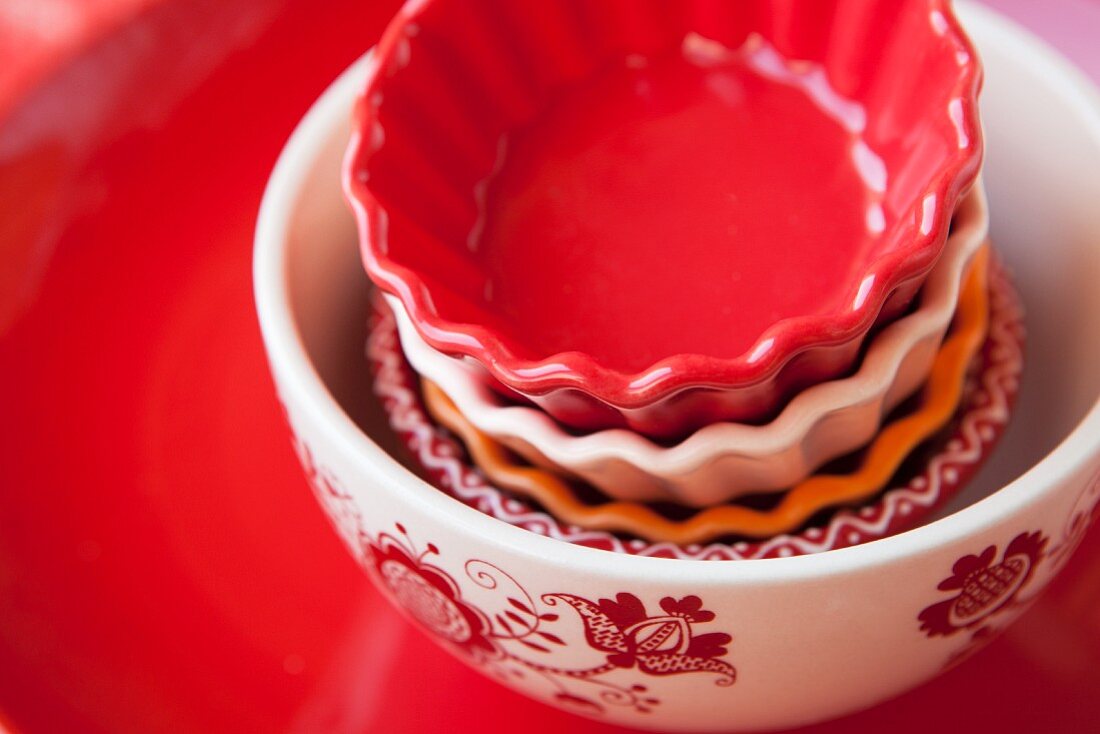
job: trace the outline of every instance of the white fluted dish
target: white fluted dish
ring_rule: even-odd
[[[786,489],[804,479],[829,461],[866,445],[878,431],[885,416],[922,385],[953,317],[966,267],[988,237],[988,208],[980,180],[959,206],[945,251],[924,285],[918,308],[875,335],[857,372],[850,377],[818,383],[795,396],[775,419],[764,425],[721,423],[706,426],[673,446],[662,445],[627,429],[610,429],[582,435],[571,434],[541,409],[506,402],[482,380],[474,368],[434,349],[418,335],[399,299],[386,295],[395,314],[403,350],[414,369],[437,384],[475,426],[537,465],[584,479],[613,498],[636,501],[671,501],[695,507],[714,505],[749,494]]]

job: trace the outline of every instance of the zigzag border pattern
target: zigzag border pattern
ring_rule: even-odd
[[[440,488],[466,504],[510,524],[562,541],[620,553],[688,560],[746,560],[811,554],[868,542],[912,526],[968,480],[1007,425],[1019,386],[1023,363],[1023,308],[1003,266],[993,261],[990,277],[991,320],[984,352],[985,367],[964,398],[968,408],[942,450],[933,457],[922,474],[914,477],[905,485],[887,490],[873,506],[837,512],[824,527],[811,527],[796,535],[784,534],[763,541],[681,546],[622,538],[604,531],[591,531],[564,523],[491,485],[479,469],[465,462],[463,448],[434,425],[421,403],[414,378],[400,350],[393,318],[383,303],[373,321],[366,353],[375,374],[374,389],[389,417],[390,424]]]

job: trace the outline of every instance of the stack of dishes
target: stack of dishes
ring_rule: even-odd
[[[908,0],[894,4],[817,3],[797,6],[768,2],[600,3],[560,0],[534,5],[474,0],[430,0],[405,6],[376,50],[345,167],[345,187],[358,219],[364,265],[381,292],[369,350],[392,422],[442,489],[455,492],[481,482],[499,500],[477,506],[535,530],[580,529],[625,550],[718,543],[734,549],[795,536],[822,539],[813,550],[861,542],[908,527],[962,486],[998,438],[1012,402],[1021,335],[1016,298],[989,245],[977,104],[981,65],[945,0]],[[466,448],[465,456],[441,457],[437,446],[454,438]],[[888,501],[898,488],[929,491],[920,499]],[[877,521],[833,533],[852,514]]]

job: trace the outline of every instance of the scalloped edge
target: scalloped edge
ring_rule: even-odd
[[[977,177],[985,151],[977,101],[983,78],[979,55],[959,23],[949,0],[929,0],[929,12],[942,18],[942,35],[953,41],[956,51],[968,55],[949,96],[963,102],[953,128],[963,127],[972,144],[961,149],[933,177],[924,197],[935,194],[936,218],[922,242],[909,249],[884,254],[872,263],[860,284],[872,283],[867,293],[850,292],[842,302],[855,303],[859,294],[859,307],[838,313],[788,318],[771,325],[752,346],[736,358],[718,358],[701,354],[672,355],[635,374],[605,368],[587,353],[561,352],[536,360],[519,359],[505,342],[482,325],[453,323],[434,314],[425,285],[414,272],[392,261],[375,247],[377,229],[384,229],[386,214],[357,173],[357,164],[369,144],[375,124],[373,90],[376,83],[408,60],[409,38],[416,33],[416,21],[433,0],[423,0],[402,6],[385,31],[370,61],[365,88],[356,105],[354,130],[344,159],[342,180],[346,197],[356,217],[365,269],[378,286],[400,298],[422,337],[435,349],[476,359],[496,379],[523,395],[539,396],[571,387],[614,407],[627,410],[642,408],[685,389],[696,387],[738,388],[754,386],[774,376],[796,356],[816,347],[838,346],[858,338],[871,327],[885,303],[899,288],[929,272],[940,254],[951,213]]]
[[[952,234],[943,257],[930,276],[920,308],[887,327],[875,337],[857,372],[850,377],[819,383],[797,394],[776,418],[766,424],[718,423],[705,426],[672,446],[661,445],[632,430],[610,429],[577,436],[568,432],[541,409],[506,403],[465,365],[432,349],[419,337],[398,298],[384,296],[396,319],[402,347],[412,368],[438,385],[475,426],[537,465],[578,476],[616,499],[643,501],[669,500],[692,506],[706,506],[730,500],[748,492],[780,490],[801,481],[823,463],[858,448],[873,436],[885,414],[918,388],[951,321],[968,265],[987,240],[988,210],[985,194],[979,183],[959,208],[967,217]],[[899,384],[899,365],[911,359],[924,363]],[[757,482],[763,473],[774,486],[746,486],[750,476]],[[723,464],[702,476],[694,473],[719,461]],[[843,421],[846,430],[828,432],[837,421]],[[784,467],[770,467],[781,461]]]
[[[402,359],[391,315],[385,313],[368,338],[367,356],[377,376],[373,385],[387,412],[391,423],[415,458],[429,470],[440,489],[473,508],[509,524],[558,541],[616,553],[683,560],[755,560],[821,553],[872,541],[910,529],[960,490],[986,459],[1007,426],[1018,392],[1023,366],[1024,329],[1022,304],[1003,266],[994,257],[990,274],[991,322],[984,347],[986,365],[978,377],[978,386],[968,400],[969,409],[945,443],[944,450],[930,460],[925,472],[910,479],[907,484],[887,489],[875,504],[838,512],[825,527],[811,527],[798,534],[782,534],[764,541],[681,545],[620,538],[609,532],[587,530],[564,523],[497,489],[463,459],[463,452],[455,440],[440,431],[429,420],[412,385],[415,378]]]

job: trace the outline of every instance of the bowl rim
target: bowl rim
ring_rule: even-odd
[[[1041,503],[1067,480],[1100,464],[1100,396],[1063,439],[1043,458],[999,490],[951,515],[896,535],[852,547],[802,556],[722,562],[630,556],[579,546],[540,536],[490,517],[442,493],[399,463],[356,426],[322,382],[299,336],[289,299],[284,256],[295,203],[305,187],[305,176],[327,141],[324,133],[344,120],[369,64],[369,52],[334,81],[300,122],[278,159],[263,196],[255,234],[253,268],[255,298],[261,330],[273,374],[289,402],[319,426],[333,451],[350,457],[358,472],[389,492],[400,492],[400,501],[422,517],[478,538],[479,542],[502,553],[560,567],[586,568],[588,573],[610,579],[649,578],[700,587],[777,585],[863,571],[933,552],[946,545],[959,543],[1008,521]],[[1100,93],[1079,69],[1039,38],[997,12],[966,1],[958,6],[969,23],[983,25],[983,31],[1003,47],[1012,47],[1078,110],[1100,149]]]
[[[357,220],[361,254],[366,270],[377,285],[400,299],[421,337],[439,351],[474,358],[495,379],[522,394],[539,397],[564,389],[578,390],[622,411],[644,408],[685,390],[702,387],[730,390],[752,389],[772,379],[798,355],[859,341],[871,327],[894,291],[925,276],[942,253],[949,221],[956,205],[974,183],[985,151],[977,100],[983,76],[980,58],[954,13],[950,0],[922,0],[939,22],[929,22],[928,33],[949,40],[960,72],[947,87],[952,103],[944,110],[952,125],[943,125],[943,133],[969,140],[934,168],[920,199],[933,202],[934,214],[926,229],[923,221],[907,246],[880,253],[862,266],[860,282],[851,284],[838,303],[845,304],[830,312],[792,316],[772,323],[739,356],[723,357],[699,353],[668,354],[641,370],[628,371],[606,367],[596,357],[580,351],[559,352],[535,358],[521,358],[512,346],[515,341],[482,324],[456,322],[438,315],[425,282],[415,270],[394,261],[378,238],[385,227],[385,210],[371,192],[369,180],[358,175],[373,149],[375,137],[377,86],[408,60],[408,44],[422,12],[438,0],[418,0],[404,4],[387,27],[370,62],[355,113],[353,130],[344,160],[343,189]]]

